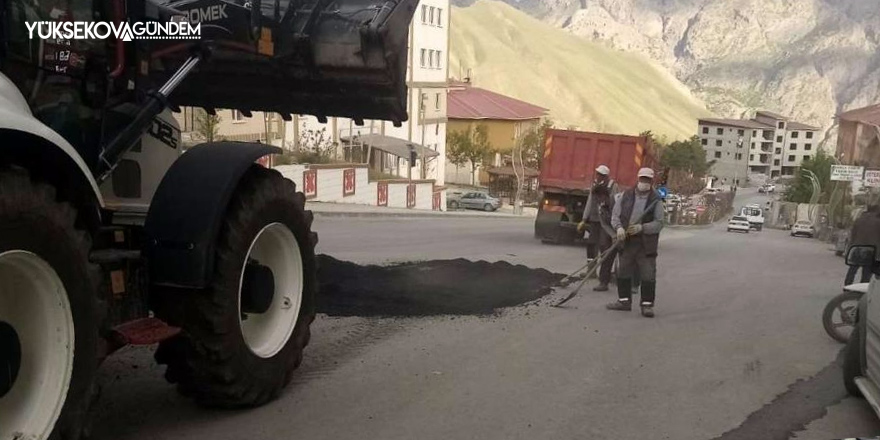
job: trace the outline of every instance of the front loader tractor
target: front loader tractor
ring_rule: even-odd
[[[311,214],[295,184],[256,162],[281,150],[268,144],[228,142],[205,143],[183,151],[179,127],[172,114],[183,106],[202,107],[209,115],[220,109],[273,112],[288,120],[292,114],[390,120],[398,124],[406,119],[406,62],[408,31],[417,0],[0,0],[0,439],[78,439],[89,432],[89,409],[96,395],[96,371],[102,360],[122,346],[158,344],[155,359],[166,366],[166,379],[203,405],[234,408],[260,405],[279,395],[301,362],[315,314],[316,273]],[[95,38],[51,30],[54,22],[58,30],[95,22],[144,30],[146,24],[188,23],[198,30],[197,38],[116,33]]]

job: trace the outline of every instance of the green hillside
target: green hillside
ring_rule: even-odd
[[[474,85],[514,97],[550,109],[550,116],[560,126],[614,133],[633,134],[648,130],[674,138],[683,138],[696,134],[697,118],[711,115],[701,102],[692,96],[686,87],[661,67],[644,57],[613,50],[577,37],[539,21],[499,1],[480,0],[471,6],[452,9],[449,75],[457,77],[464,76],[469,68]]]

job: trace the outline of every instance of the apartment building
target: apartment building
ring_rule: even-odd
[[[326,133],[343,157],[346,145],[368,136],[371,141],[368,160],[371,167],[388,174],[419,179],[434,179],[439,186],[444,184],[446,163],[447,103],[450,5],[448,0],[421,0],[411,23],[407,71],[406,75],[408,90],[407,100],[408,118],[399,128],[387,121],[367,120],[360,127],[348,118],[330,118],[323,124],[311,116],[295,116],[293,122],[287,124],[287,145],[297,148],[297,143],[304,133]],[[409,169],[407,149],[410,145],[416,150],[417,160],[413,168]]]
[[[794,175],[803,161],[815,155],[819,144],[819,128],[793,121],[786,117],[772,112],[758,111],[753,119],[698,119],[698,133],[708,160],[716,160],[712,173],[724,184],[744,183],[746,175],[764,175],[771,178]]]

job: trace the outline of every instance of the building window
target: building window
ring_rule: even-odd
[[[789,149],[791,150],[795,150],[797,146],[797,144],[795,143],[791,143]]]
[[[742,155],[741,153],[737,153],[735,157],[735,159],[739,161],[740,160],[742,159]]]
[[[443,9],[442,8],[438,8],[437,23],[437,25],[442,27],[443,25],[442,19],[442,15]]]
[[[805,155],[803,158],[803,160],[807,160],[811,159],[811,156],[809,155]]]
[[[752,137],[757,137],[757,130],[753,130],[752,135]]]
[[[436,93],[435,96],[435,110],[440,110],[440,93]]]
[[[431,68],[435,67],[434,66],[434,57],[435,51],[433,50],[429,50],[428,62],[428,66]]]
[[[424,111],[425,110],[426,102],[428,98],[426,93],[422,93],[421,95],[420,104],[420,110]]]
[[[753,142],[751,145],[751,149],[754,150],[756,149],[756,143]]]
[[[709,127],[704,127],[706,126],[702,127],[702,133],[705,134],[709,134]]]
[[[749,158],[750,161],[754,161],[755,159],[754,160],[754,156],[752,153]]]
[[[427,10],[428,6],[426,5],[422,5],[421,13],[421,17],[422,23],[427,23]]]
[[[813,132],[806,132],[806,138],[808,139],[812,139],[813,137]]]
[[[442,51],[437,50],[437,66],[435,66],[439,69],[442,67],[441,58]]]
[[[784,129],[785,127],[785,123],[781,121],[779,122],[778,123],[778,129]]]
[[[791,134],[792,139],[797,139],[799,136],[799,132],[797,131],[793,131]]]
[[[778,143],[782,143],[783,141],[783,136],[779,135],[781,136],[777,136],[776,141]]]
[[[776,148],[775,150],[775,154],[781,154],[782,150],[781,148]]]
[[[778,166],[780,165],[780,161],[779,159],[775,159],[774,162],[774,166]]]
[[[706,146],[708,143],[708,139],[705,138],[701,139],[701,141],[702,145]]]
[[[723,141],[719,139],[720,140],[716,140],[716,145],[717,147],[721,147],[723,143]]]
[[[718,128],[716,132],[718,136],[719,135],[723,135],[723,128]]]
[[[429,9],[429,20],[433,25],[434,21],[435,7],[431,6]]]
[[[795,156],[793,155],[789,155],[788,157],[788,161],[790,162],[794,162],[795,160]]]
[[[805,143],[805,147],[804,145],[806,151],[810,151],[812,148],[812,144],[808,144],[810,143],[806,144]]]
[[[721,156],[722,156],[720,151],[716,151],[714,155],[715,158],[721,158]]]
[[[426,63],[426,49],[422,48],[421,51],[420,63],[421,67],[425,67]]]
[[[741,129],[739,130],[738,131],[738,136],[740,136],[741,137],[745,135],[745,131]]]
[[[242,114],[239,110],[232,110],[232,120],[235,121],[243,121],[244,119],[243,115]]]
[[[439,131],[440,125],[439,123],[437,124],[435,124],[435,135],[439,135]]]

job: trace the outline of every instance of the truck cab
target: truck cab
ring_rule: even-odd
[[[765,222],[764,215],[763,211],[759,205],[755,204],[751,204],[741,208],[740,215],[747,218],[752,229],[754,229],[757,231],[761,231]]]

